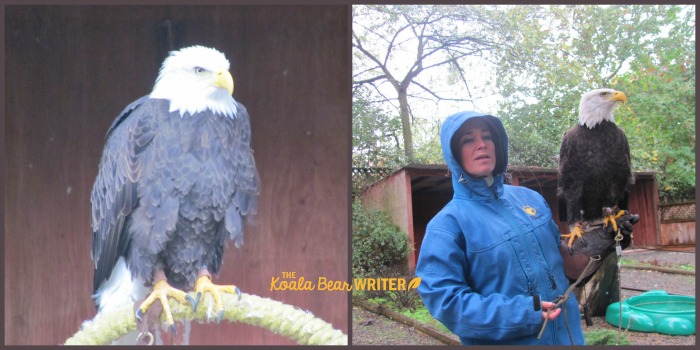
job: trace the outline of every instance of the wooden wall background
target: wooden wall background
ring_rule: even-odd
[[[245,245],[239,249],[228,247],[219,283],[235,283],[245,292],[276,299],[309,311],[348,334],[349,316],[349,295],[341,292],[270,291],[270,279],[288,270],[313,281],[320,276],[338,280],[348,280],[351,104],[350,80],[349,9],[343,6],[11,6],[6,7],[6,111],[5,276],[5,344],[60,344],[77,331],[82,321],[93,317],[90,209],[90,193],[109,124],[127,104],[150,91],[167,50],[197,44],[215,47],[227,55],[236,87],[233,96],[247,107],[251,117],[253,145],[262,185],[257,224],[246,231]],[[288,340],[263,329],[225,322],[220,325],[193,326],[190,344],[293,344]]]

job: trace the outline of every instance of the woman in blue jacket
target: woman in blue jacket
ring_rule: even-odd
[[[561,307],[548,314],[546,310],[554,306],[553,300],[563,294],[569,285],[563,269],[563,262],[559,250],[560,234],[545,200],[537,193],[524,187],[505,185],[503,179],[508,160],[507,137],[504,127],[498,118],[473,112],[462,112],[447,118],[442,127],[441,138],[442,151],[452,176],[454,197],[429,223],[420,251],[416,272],[422,279],[418,290],[427,308],[435,318],[460,337],[463,344],[568,344],[584,345],[578,302],[573,293]],[[546,316],[549,320],[542,337],[537,339]]]

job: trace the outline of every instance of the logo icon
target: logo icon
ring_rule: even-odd
[[[421,277],[414,277],[410,282],[407,289],[417,289],[421,281]]]
[[[532,207],[528,206],[523,206],[523,210],[529,215],[531,216],[535,216],[536,214],[536,209]]]

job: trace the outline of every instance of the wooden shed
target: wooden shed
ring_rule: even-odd
[[[409,259],[409,267],[414,268],[417,260],[427,224],[447,203],[453,197],[452,180],[448,173],[446,165],[430,165],[410,164],[398,170],[366,189],[361,196],[365,207],[378,209],[388,212],[397,226],[407,234],[414,249]],[[631,187],[630,200],[630,210],[640,215],[640,222],[635,225],[633,247],[653,247],[659,245],[658,195],[656,179],[652,172],[636,172],[636,184]],[[514,185],[527,187],[542,194],[551,208],[555,221],[563,233],[569,229],[567,223],[559,221],[558,204],[556,193],[557,181],[557,170],[537,167],[508,167],[506,182]]]
[[[92,294],[93,263],[91,259],[90,195],[109,125],[127,104],[151,91],[162,62],[169,51],[196,44],[217,48],[228,57],[235,82],[234,97],[246,106],[251,117],[253,147],[261,184],[257,218],[245,232],[245,244],[238,250],[230,243],[225,251],[222,272],[213,282],[238,285],[243,292],[274,299],[308,311],[347,334],[350,322],[348,292],[271,290],[271,279],[290,271],[307,280],[327,279],[349,281],[349,237],[350,183],[351,84],[350,19],[348,6],[68,6],[15,6],[5,6],[5,140],[4,182],[5,228],[4,338],[6,345],[59,345],[78,330],[82,322],[95,316]],[[193,324],[189,344],[296,344],[291,340],[259,327],[223,322],[219,324]]]

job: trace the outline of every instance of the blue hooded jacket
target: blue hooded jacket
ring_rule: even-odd
[[[563,264],[559,251],[559,232],[546,201],[537,193],[524,187],[505,185],[503,179],[508,160],[506,131],[498,118],[474,112],[463,112],[447,117],[441,129],[441,142],[443,154],[451,173],[454,191],[453,199],[429,222],[420,250],[415,274],[422,279],[418,289],[424,303],[433,316],[461,338],[462,344],[508,344],[571,345],[565,322],[566,317],[575,345],[584,345],[578,305],[573,293],[562,307],[566,307],[554,321],[549,321],[541,339],[536,339],[543,324],[542,312],[535,309],[538,300],[551,301],[564,294],[569,285],[564,273]],[[465,121],[475,117],[483,117],[489,125],[496,148],[497,160],[491,187],[484,179],[475,179],[463,170],[452,151],[451,139]]]

